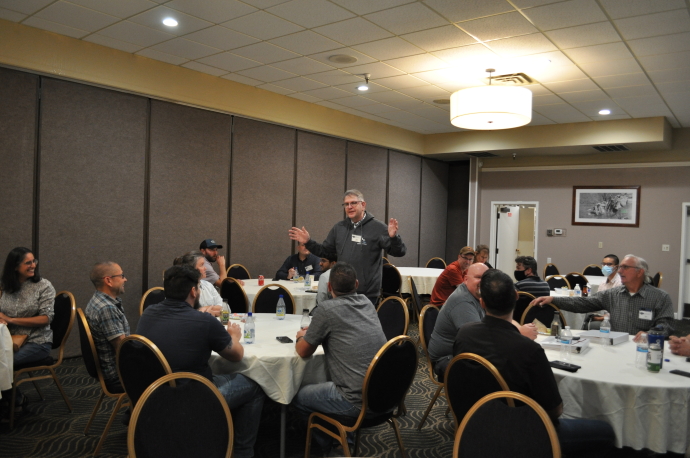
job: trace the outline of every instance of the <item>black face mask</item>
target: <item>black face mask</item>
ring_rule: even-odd
[[[517,281],[521,281],[525,279],[526,277],[525,271],[523,270],[515,270],[514,272],[514,276]]]

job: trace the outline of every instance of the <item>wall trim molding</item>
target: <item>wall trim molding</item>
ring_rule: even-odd
[[[638,163],[604,164],[592,164],[570,165],[540,166],[510,167],[482,168],[479,170],[484,173],[493,172],[544,171],[545,170],[571,170],[594,169],[634,168],[651,168],[674,167],[690,167],[690,161],[686,162],[660,162]]]

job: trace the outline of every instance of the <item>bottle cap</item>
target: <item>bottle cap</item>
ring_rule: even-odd
[[[252,316],[252,312],[248,312],[247,316],[251,316],[250,317]]]
[[[283,298],[283,297],[282,293],[280,296],[279,294],[279,298]]]

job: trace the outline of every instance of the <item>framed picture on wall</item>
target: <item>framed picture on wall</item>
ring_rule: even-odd
[[[640,194],[641,190],[640,186],[573,186],[573,196],[572,225],[591,225],[633,227],[639,227]]]

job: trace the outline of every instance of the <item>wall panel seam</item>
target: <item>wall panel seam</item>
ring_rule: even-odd
[[[234,134],[235,116],[231,114],[230,125],[229,149],[230,153],[229,163],[228,186],[227,220],[226,243],[226,252],[227,258],[226,263],[226,267],[232,266],[231,257],[232,256],[231,249],[231,233],[232,211],[232,177],[234,153],[233,143],[234,141]]]
[[[147,98],[146,132],[145,149],[144,191],[143,232],[143,244],[142,275],[142,296],[148,289],[149,250],[150,224],[150,197],[151,175],[151,126],[152,100]]]
[[[40,256],[39,249],[39,230],[40,208],[40,162],[41,132],[40,125],[42,117],[42,87],[43,77],[39,76],[37,83],[36,102],[35,137],[34,156],[33,191],[32,232],[32,249],[36,258]]]

